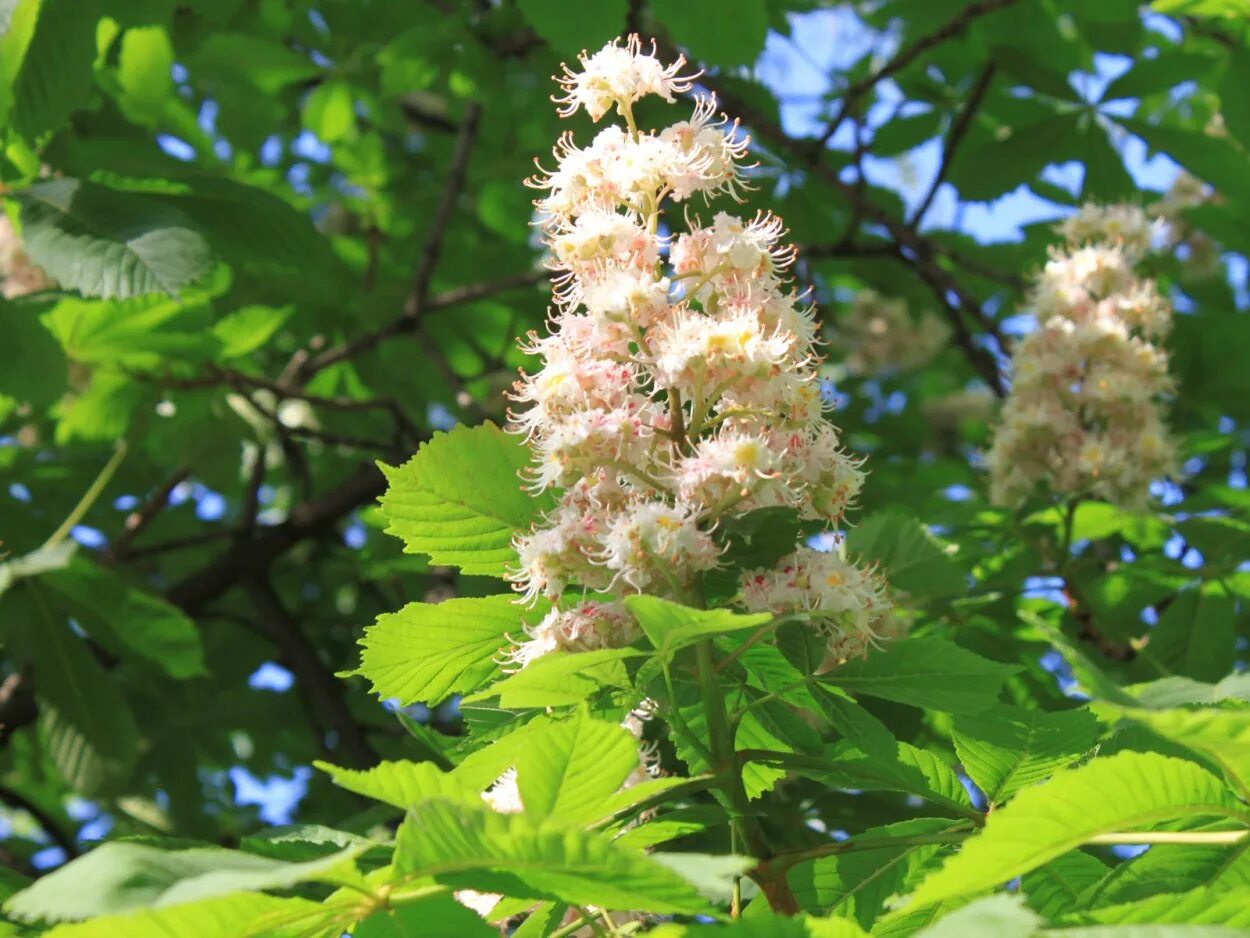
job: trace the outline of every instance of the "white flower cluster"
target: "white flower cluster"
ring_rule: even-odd
[[[529,481],[534,490],[560,489],[559,504],[535,529],[517,539],[516,587],[528,599],[582,597],[558,606],[508,656],[516,667],[557,648],[583,650],[627,644],[639,634],[625,611],[611,596],[645,592],[687,601],[695,594],[701,573],[719,565],[721,549],[711,534],[720,518],[766,507],[791,507],[804,518],[836,523],[859,492],[863,478],[858,462],[843,452],[837,431],[827,421],[817,370],[813,313],[788,286],[787,268],[795,256],[780,220],[767,213],[745,220],[721,211],[705,224],[687,211],[683,233],[665,237],[665,204],[739,192],[748,142],[726,118],[716,119],[714,100],[700,98],[691,117],[656,132],[636,128],[631,107],[645,93],[670,99],[693,80],[663,66],[634,39],[582,58],[582,71],[566,70],[562,115],[584,108],[596,120],[615,107],[628,126],[607,126],[582,150],[565,134],[555,151],[556,165],[527,181],[543,195],[535,204],[555,276],[549,335],[530,335],[524,350],[541,358],[541,369],[517,382],[510,427],[528,440],[535,456]],[[871,635],[888,604],[878,595],[853,618],[827,588],[814,588],[786,603],[785,608],[825,611],[840,629]],[[587,601],[587,590],[607,594],[602,601]]]
[[[1031,305],[1040,325],[1020,342],[1014,354],[1012,386],[988,457],[993,501],[1007,505],[1018,504],[1043,483],[1055,494],[1084,494],[1130,507],[1145,502],[1150,482],[1172,471],[1176,454],[1163,419],[1162,399],[1172,391],[1166,352],[1157,344],[1170,330],[1171,306],[1152,281],[1138,276],[1134,267],[1152,243],[1150,220],[1140,208],[1088,206],[1060,228],[1071,240],[1052,254],[1033,287]]]
[[[847,311],[839,318],[834,331],[834,344],[845,353],[845,365],[851,374],[868,377],[907,371],[921,367],[937,355],[950,339],[950,328],[947,323],[932,313],[926,313],[917,320],[910,316],[906,300],[885,298],[870,288],[858,293]]]
[[[0,294],[6,299],[13,299],[48,288],[53,284],[42,269],[31,262],[25,251],[21,239],[7,215],[0,211]]]
[[[1184,262],[1180,270],[1183,278],[1201,280],[1216,276],[1222,269],[1221,249],[1209,235],[1193,227],[1184,217],[1184,211],[1215,200],[1215,196],[1203,182],[1183,170],[1177,176],[1163,198],[1151,206],[1151,211],[1165,227],[1167,248],[1182,254]]]

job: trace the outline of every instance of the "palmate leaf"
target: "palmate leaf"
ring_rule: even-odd
[[[456,598],[438,604],[410,603],[397,613],[383,614],[359,641],[363,649],[360,666],[355,673],[370,679],[374,692],[385,698],[395,698],[403,705],[440,702],[453,693],[474,691],[499,673],[498,656],[511,642],[510,636],[522,635],[526,621],[534,621],[544,610],[524,611],[510,594],[480,598]]]
[[[499,814],[484,807],[473,810],[447,802],[431,801],[412,809],[397,834],[396,869],[401,875],[428,876],[455,888],[468,888],[520,898],[543,899],[615,909],[667,913],[712,914],[714,910],[684,877],[656,858],[615,844],[606,836],[539,822],[525,816]],[[690,855],[688,862],[708,861],[716,867],[714,879],[724,886],[733,874],[743,872],[752,861],[734,857],[713,858]]]
[[[144,909],[160,909],[236,893],[288,888],[304,881],[360,883],[353,860],[365,847],[360,844],[308,862],[291,863],[239,851],[213,847],[167,850],[139,843],[107,842],[37,881],[5,903],[4,912],[19,920],[71,921]]]
[[[983,832],[965,842],[959,852],[917,889],[912,900],[921,905],[984,890],[1034,869],[1101,834],[1144,829],[1165,821],[1245,816],[1244,808],[1214,775],[1191,763],[1152,753],[1123,752],[1056,775],[1047,783],[1022,791],[1003,808],[989,815]]]
[[[1023,788],[1042,780],[1060,768],[1070,764],[1090,749],[1097,738],[1099,727],[1096,717],[1089,710],[1079,709],[1055,713],[1009,707],[996,707],[988,713],[960,716],[955,719],[953,738],[956,750],[967,774],[982,790],[991,804],[1001,803]]]
[[[1007,677],[1020,669],[1014,666],[991,661],[950,642],[931,638],[910,638],[895,643],[862,659],[848,661],[826,675],[825,680],[853,694],[864,694],[919,707],[956,713],[977,712],[994,705],[1000,688]]]
[[[118,191],[93,183],[67,177],[34,184],[16,195],[22,205],[23,236],[29,257],[63,286],[91,297],[126,298],[156,292],[176,294],[205,275],[210,268],[212,257],[208,243],[189,217],[174,207],[138,193]]]
[[[382,512],[390,524],[386,530],[404,541],[406,553],[428,554],[432,564],[458,567],[466,574],[503,576],[516,555],[511,543],[515,533],[529,526],[551,503],[550,495],[534,495],[524,491],[518,473],[528,465],[529,452],[522,442],[489,422],[473,428],[460,426],[447,433],[437,433],[406,463],[398,468],[382,467],[389,485],[381,501]]]

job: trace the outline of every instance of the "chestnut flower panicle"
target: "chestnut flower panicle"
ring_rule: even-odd
[[[721,520],[764,507],[787,507],[809,520],[838,524],[863,485],[860,462],[844,451],[820,388],[813,312],[791,288],[787,271],[795,255],[781,220],[766,212],[746,219],[719,210],[705,224],[690,207],[674,220],[665,207],[694,198],[736,197],[744,185],[749,141],[734,122],[717,117],[714,98],[698,97],[692,117],[657,131],[637,128],[632,108],[646,94],[672,101],[694,87],[681,62],[665,67],[633,37],[585,56],[561,78],[563,116],[583,108],[596,122],[615,109],[627,126],[607,125],[584,148],[566,133],[555,149],[556,165],[526,181],[539,191],[536,219],[555,274],[549,335],[531,335],[524,346],[542,365],[516,382],[509,428],[526,439],[534,456],[526,480],[535,491],[557,490],[559,504],[530,531],[518,536],[514,585],[528,602],[543,596],[555,610],[517,639],[504,664],[517,669],[554,650],[584,651],[629,644],[640,632],[619,600],[641,591],[688,603],[697,593],[701,574],[720,565],[722,549],[713,534]],[[889,629],[890,608],[879,580],[838,557],[843,587],[833,585],[818,556],[805,561],[825,577],[803,577],[766,604],[780,614],[799,611],[830,637],[831,648],[843,654],[861,650]],[[794,561],[786,558],[773,575],[785,578]],[[754,609],[750,584],[744,584],[743,604]]]
[[[1030,303],[1039,326],[1019,343],[1012,358],[1012,384],[988,456],[992,498],[997,504],[1017,505],[1042,486],[1057,495],[1082,495],[1136,508],[1148,499],[1150,482],[1173,471],[1176,456],[1164,419],[1163,403],[1173,389],[1166,351],[1158,344],[1170,329],[1172,309],[1151,280],[1138,276],[1134,266],[1153,244],[1153,226],[1140,208],[1125,206],[1089,206],[1059,227],[1069,243],[1055,250],[1033,285]]]

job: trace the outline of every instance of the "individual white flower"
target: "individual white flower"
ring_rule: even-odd
[[[623,47],[615,40],[592,55],[582,52],[578,58],[580,67],[576,70],[562,65],[564,75],[556,78],[565,94],[552,99],[563,106],[557,112],[563,117],[572,116],[580,107],[597,123],[614,105],[623,114],[629,114],[633,104],[647,95],[657,95],[672,104],[675,94],[688,92],[699,73],[681,75],[686,60],[681,56],[670,66],[664,67],[656,57],[654,42],[650,53],[643,53],[640,38],[631,35]]]

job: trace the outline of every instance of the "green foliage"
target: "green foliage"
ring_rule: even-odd
[[[0,466],[0,936],[68,938],[366,938],[611,935],[843,938],[1230,936],[1250,930],[1250,615],[1245,264],[1250,252],[1250,4],[1244,0],[1034,2],[735,0],[412,2],[408,0],[0,0]],[[722,563],[670,595],[624,598],[639,628],[625,648],[585,643],[519,664],[515,651],[553,608],[507,593],[515,545],[556,503],[528,486],[526,441],[505,431],[508,383],[535,365],[516,339],[545,329],[551,298],[524,179],[566,128],[583,147],[598,127],[553,116],[551,74],[631,30],[710,91],[753,144],[742,214],[776,210],[797,244],[846,449],[866,458],[862,508],[832,530],[781,506],[721,518],[712,532]],[[991,399],[1030,320],[1028,285],[1056,240],[1050,222],[1090,198],[1154,205],[1176,164],[1208,187],[1144,271],[1182,312],[1166,342],[1176,387],[1168,415],[1184,471],[1143,507],[1039,497],[1013,510],[989,504],[980,460],[998,419]],[[811,535],[875,566],[897,605],[878,646],[842,660],[808,617],[745,613],[741,575],[775,563]],[[861,375],[837,339],[851,301],[868,288],[946,321],[952,337],[928,362]],[[694,203],[670,216],[674,236],[726,206]],[[642,129],[671,121],[650,98],[635,108]],[[501,896],[484,918],[459,901],[474,893]],[[598,596],[571,582],[560,608]],[[258,785],[299,794],[251,803]]]
[[[408,552],[428,554],[432,563],[460,567],[464,573],[502,576],[516,556],[511,546],[514,534],[526,528],[542,511],[545,501],[523,491],[520,474],[528,462],[528,452],[521,442],[489,423],[475,428],[458,428],[447,434],[437,434],[404,466],[387,470],[388,486],[381,508],[389,523],[387,532],[402,539]]]

